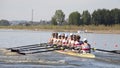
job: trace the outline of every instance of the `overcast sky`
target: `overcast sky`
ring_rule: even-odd
[[[92,13],[92,12],[97,9],[101,9],[105,8],[108,9],[119,8],[120,10],[120,0],[0,0],[0,19],[15,20],[26,20],[30,21],[31,20],[32,8],[34,11],[34,21],[46,20],[50,20],[51,18],[54,14],[56,10],[61,9],[64,13],[66,17],[67,19],[69,15],[69,14],[74,11],[79,11],[82,15],[82,11],[85,10],[87,10]]]

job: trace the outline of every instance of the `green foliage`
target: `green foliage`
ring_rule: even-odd
[[[55,14],[52,18],[52,22],[54,23],[51,24],[56,25],[58,24],[58,25],[62,25],[64,21],[65,15],[62,11],[63,10],[56,10]],[[57,24],[56,23],[57,21]]]
[[[95,10],[92,15],[92,21],[94,25],[99,25],[100,24],[102,19],[101,20],[102,17],[100,16],[102,16],[100,12],[102,10],[98,9],[97,11]]]
[[[86,10],[87,11],[83,11],[82,17],[82,21],[84,25],[90,25],[91,20],[91,16],[89,12]]]
[[[72,12],[69,16],[69,25],[80,25],[81,24],[80,21],[81,21],[80,18],[81,17],[80,13],[76,11],[77,12]]]
[[[0,26],[9,26],[10,25],[9,21],[5,20],[0,20]]]
[[[57,25],[57,24],[56,20],[53,16],[51,21],[52,25]]]
[[[120,9],[114,8],[116,9],[112,9],[111,12],[112,20],[114,23],[115,24],[120,24]]]
[[[76,26],[77,25],[78,26],[83,25],[81,26],[85,25],[83,26],[90,25],[95,25],[100,26],[98,25],[111,26],[115,26],[113,25],[118,24],[119,26],[120,22],[120,9],[116,8],[111,10],[105,9],[100,9],[94,10],[92,14],[88,13],[90,12],[86,10],[87,11],[83,11],[82,16],[79,12],[75,11],[77,12],[73,12],[69,14],[69,17],[65,22],[64,18],[65,20],[65,15],[63,11],[61,10],[56,10],[55,14],[54,15],[51,19],[51,24],[54,25],[70,25],[68,26],[72,25]],[[0,20],[0,26],[9,26],[10,25],[9,21],[5,20]],[[30,26],[34,24],[32,23],[33,24],[28,24],[24,23],[27,24],[23,26]]]
[[[114,15],[110,15],[113,13],[109,10],[105,9],[98,9],[97,11],[95,10],[92,14],[92,24],[99,25],[105,25],[106,26],[111,25],[115,22],[113,21],[114,17],[111,17]],[[118,18],[118,17],[117,16],[117,18]]]

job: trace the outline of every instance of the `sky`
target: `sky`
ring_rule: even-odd
[[[70,13],[76,11],[80,12],[81,15],[84,10],[88,10],[91,14],[94,10],[100,9],[104,9],[102,8],[108,9],[110,10],[114,8],[119,8],[120,10],[120,0],[0,0],[0,20],[3,19],[10,20],[8,21],[19,20],[24,20],[31,21],[32,15],[32,8],[33,10],[33,21],[47,20],[48,21],[52,19],[50,18],[54,16],[52,15],[54,15],[56,10],[62,10],[64,12],[65,16],[66,20],[67,19]]]

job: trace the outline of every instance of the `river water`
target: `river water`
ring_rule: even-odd
[[[8,63],[0,62],[0,64],[1,68],[34,68],[32,67],[37,68],[41,67],[46,68],[57,68],[55,67],[62,68],[77,68],[75,67],[82,68],[120,68],[120,55],[118,54],[103,52],[95,51],[97,52],[93,52],[96,56],[96,58],[94,59],[90,59],[75,57],[61,54],[54,52],[50,52],[34,54],[28,55],[28,57],[31,56],[37,59],[41,59],[45,61],[46,62],[50,62],[53,64],[45,63],[36,64],[32,63]],[[49,40],[47,39],[50,38],[52,32],[48,31],[38,31],[22,30],[16,30],[8,29],[10,30],[4,29],[0,29],[0,48],[7,48],[19,46],[35,44],[44,43]],[[89,43],[91,44],[91,46],[96,48],[108,50],[120,50],[120,34],[104,34],[88,33],[80,33],[81,39],[82,40],[83,38],[87,38]],[[69,32],[67,32],[65,33],[69,34]],[[65,32],[60,32],[60,33],[64,33]],[[53,63],[51,62],[55,62],[55,64]],[[61,63],[58,63],[59,62]]]

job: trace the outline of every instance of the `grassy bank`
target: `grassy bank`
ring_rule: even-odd
[[[0,29],[22,29],[35,30],[47,30],[60,31],[67,31],[71,32],[81,30],[88,30],[90,32],[96,32],[100,33],[98,32],[102,33],[109,32],[107,33],[112,33],[117,31],[117,33],[120,33],[120,25],[107,26],[101,25],[97,26],[93,25],[85,26],[87,25],[83,26],[76,26],[72,25],[68,26],[70,25],[61,26],[47,25],[41,25],[37,26],[0,26]]]

